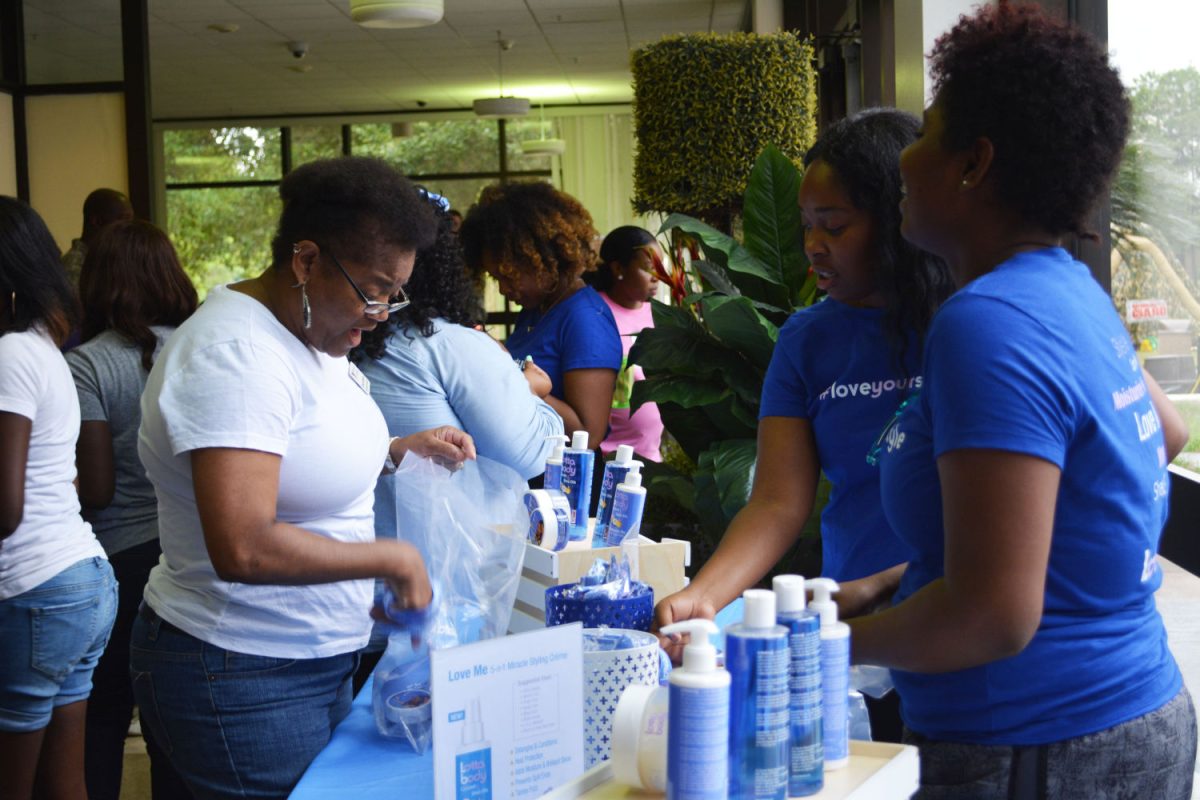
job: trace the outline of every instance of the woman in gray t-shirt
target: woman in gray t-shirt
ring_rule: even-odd
[[[108,646],[93,675],[93,689],[87,711],[85,750],[85,774],[89,797],[118,797],[120,789],[124,741],[135,703],[129,676],[129,637],[150,569],[156,564],[160,555],[156,497],[136,451],[140,415],[140,399],[155,353],[171,332],[197,308],[197,295],[166,234],[147,221],[129,221],[110,225],[86,257],[79,282],[83,308],[82,345],[66,354],[78,392],[82,420],[77,449],[78,486],[83,513],[106,552],[119,583],[118,609]],[[150,750],[157,781],[161,781],[165,763]]]

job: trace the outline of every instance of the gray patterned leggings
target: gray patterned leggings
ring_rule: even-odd
[[[993,746],[934,741],[906,729],[903,741],[919,747],[921,785],[913,800],[1190,800],[1197,747],[1196,714],[1186,686],[1170,701],[1151,713],[1099,732],[1043,746],[1023,747]]]

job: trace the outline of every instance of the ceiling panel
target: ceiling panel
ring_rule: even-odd
[[[474,93],[497,84],[495,32],[516,43],[503,57],[504,87],[536,87],[553,95],[533,97],[534,103],[621,102],[629,101],[628,51],[669,33],[734,30],[744,17],[748,0],[445,0],[445,19],[434,27],[406,30],[364,29],[349,19],[349,0],[149,0],[153,115],[159,120],[231,115],[248,117],[329,111],[385,112],[410,110],[422,98],[432,107],[469,108]],[[24,0],[31,79],[38,83],[120,79],[119,0]],[[309,54],[302,60],[293,58],[286,44],[293,39],[308,42]],[[225,23],[239,26],[234,33],[218,33],[208,26]],[[296,66],[312,68],[303,74],[293,71]]]

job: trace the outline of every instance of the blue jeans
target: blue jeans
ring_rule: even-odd
[[[317,753],[326,745],[335,726],[348,714],[352,698],[350,681],[359,660],[355,653],[316,659],[289,659],[236,653],[204,642],[163,621],[144,603],[132,631],[130,669],[144,732],[166,753],[178,774],[197,798],[286,797]]]
[[[49,724],[54,708],[86,700],[92,688],[92,673],[106,645],[116,612],[117,585],[108,562],[103,557],[92,557],[77,562],[35,588],[0,602],[0,633],[4,654],[0,661],[0,730],[16,733],[40,730]]]

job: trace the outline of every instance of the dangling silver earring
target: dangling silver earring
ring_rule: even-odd
[[[312,320],[312,315],[310,302],[307,296],[305,283],[297,283],[292,288],[300,288],[301,292],[302,310],[303,327],[306,331],[311,328]]]

